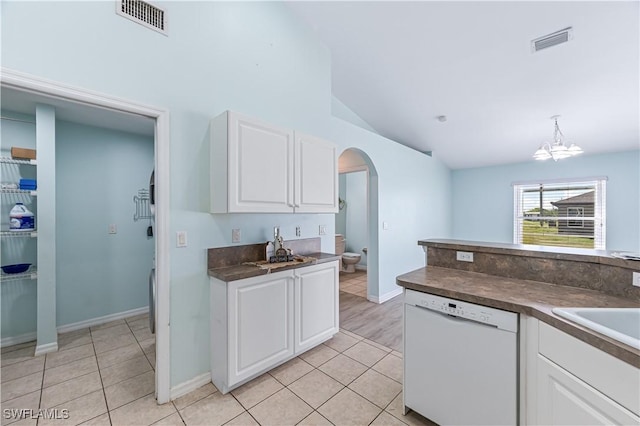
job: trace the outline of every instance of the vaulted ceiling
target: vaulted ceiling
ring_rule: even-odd
[[[532,153],[544,142],[551,141],[553,136],[553,115],[560,115],[559,124],[567,142],[580,145],[589,154],[640,148],[640,25],[640,1],[585,1],[415,2],[381,1],[329,2],[289,2],[289,7],[314,30],[331,51],[333,94],[383,136],[421,151],[430,151],[453,169],[532,161]],[[531,40],[571,26],[574,36],[569,42],[532,53]],[[443,115],[448,118],[443,123],[436,118]]]

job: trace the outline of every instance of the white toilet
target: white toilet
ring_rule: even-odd
[[[336,234],[335,239],[335,255],[341,255],[342,260],[341,265],[341,270],[346,273],[354,273],[356,270],[355,265],[359,263],[361,259],[361,255],[356,253],[345,252],[346,242],[343,235],[339,234]]]

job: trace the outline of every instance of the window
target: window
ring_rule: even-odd
[[[600,249],[605,249],[605,214],[606,178],[590,178],[588,179],[514,183],[514,243],[523,244]]]
[[[575,227],[584,228],[584,220],[576,219],[576,217],[580,218],[584,218],[584,207],[567,207],[567,227]]]

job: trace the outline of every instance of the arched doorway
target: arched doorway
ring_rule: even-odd
[[[342,234],[346,240],[346,250],[362,255],[361,261],[355,266],[359,269],[366,269],[366,294],[360,295],[373,302],[378,302],[379,271],[378,250],[378,178],[377,171],[370,157],[363,151],[357,148],[348,148],[339,156],[339,173],[341,185],[341,210],[336,216],[336,234]],[[347,214],[355,210],[359,211],[356,218],[350,221],[360,229],[349,231]],[[346,194],[347,180],[351,175],[351,190],[360,193],[353,197]]]

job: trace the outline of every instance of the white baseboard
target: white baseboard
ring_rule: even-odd
[[[57,327],[57,333],[64,333],[102,324],[121,319],[143,314],[147,313],[150,309],[147,307],[142,307],[131,310],[108,315],[91,319],[69,324],[64,325]]]
[[[388,292],[380,296],[376,296],[368,295],[367,298],[369,301],[380,304],[385,302],[403,293],[403,289],[402,287],[398,287],[398,288],[390,292]]]
[[[113,321],[147,313],[149,311],[148,307],[142,307],[131,310],[95,318],[57,327],[57,333],[64,333],[102,324]],[[36,340],[38,335],[34,332],[20,335],[7,337],[0,340],[0,346],[2,348]],[[46,352],[39,352],[42,353],[51,352],[52,350],[48,349],[50,344],[38,346],[36,349],[36,356],[39,350],[46,350]],[[56,344],[56,351],[57,349],[57,342]]]
[[[56,352],[58,350],[58,346],[57,341],[55,342],[49,343],[41,345],[36,346],[34,355],[37,356],[52,352]]]
[[[0,346],[2,348],[19,344],[28,342],[35,341],[38,335],[34,332],[28,333],[16,336],[11,336],[4,338],[0,340]]]
[[[170,399],[174,400],[210,382],[211,382],[211,373],[207,372],[200,375],[190,380],[184,382],[171,388],[170,395]]]

